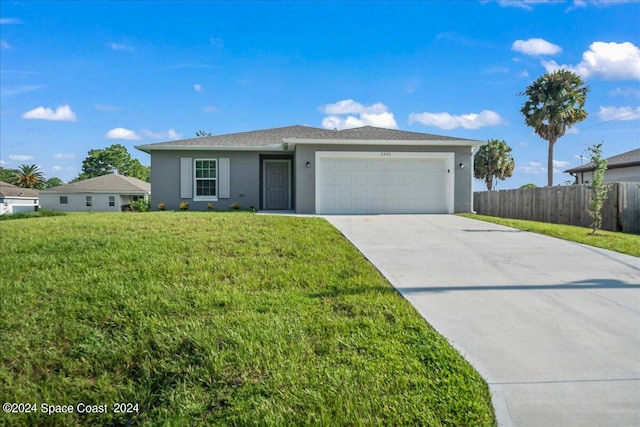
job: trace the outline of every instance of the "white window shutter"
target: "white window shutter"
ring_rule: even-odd
[[[193,174],[192,169],[193,163],[191,158],[180,158],[180,198],[192,198]]]
[[[230,198],[230,158],[219,158],[218,165],[218,192],[219,198]]]

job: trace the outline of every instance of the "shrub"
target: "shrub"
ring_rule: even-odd
[[[184,201],[182,203],[181,201],[179,206],[180,210],[188,210],[189,204],[188,202]]]
[[[235,202],[230,205],[230,208],[234,210],[238,210],[241,209],[241,204],[236,202]]]
[[[207,208],[209,210],[214,210],[214,206],[213,203],[208,203]]]
[[[131,202],[130,205],[133,211],[140,212],[148,212],[150,209],[150,201],[145,200],[143,199],[139,199],[139,200]]]
[[[167,210],[166,209],[166,206],[164,202],[162,202],[157,205],[158,210],[163,211]]]

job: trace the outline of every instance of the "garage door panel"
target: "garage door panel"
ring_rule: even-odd
[[[372,213],[452,213],[453,187],[453,176],[449,171],[452,167],[453,153],[389,153],[392,157],[379,158],[380,153],[339,153],[333,158],[325,153],[317,153],[326,155],[317,157],[316,183],[317,213],[344,213],[349,214]]]

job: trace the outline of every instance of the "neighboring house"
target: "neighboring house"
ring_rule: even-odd
[[[640,182],[640,149],[636,149],[611,157],[607,158],[608,165],[604,175],[604,182]],[[592,163],[582,166],[566,170],[565,173],[571,174],[575,179],[575,184],[587,184],[592,182],[594,167]]]
[[[115,174],[109,174],[52,188],[40,191],[40,203],[43,208],[64,211],[119,211],[128,206],[131,202],[141,199],[147,199],[150,194],[150,184],[139,179]]]
[[[7,214],[32,212],[38,209],[39,201],[39,191],[32,189],[19,187],[2,181],[0,181],[0,215]]]
[[[237,202],[245,209],[252,207],[261,210],[287,210],[305,214],[430,213],[468,212],[472,210],[472,185],[473,151],[484,142],[472,140],[367,126],[345,130],[328,130],[304,126],[291,126],[278,128],[142,145],[135,147],[151,155],[151,184],[154,194],[154,205],[164,203],[167,209],[177,209],[181,201],[189,202],[189,209],[206,210],[209,203],[216,209],[225,210]]]

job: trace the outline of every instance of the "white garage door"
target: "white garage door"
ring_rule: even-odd
[[[363,214],[394,213],[453,213],[453,157],[453,153],[408,153],[386,152],[316,152],[316,212],[320,214]]]

